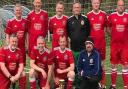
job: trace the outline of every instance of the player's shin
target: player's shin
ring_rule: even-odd
[[[20,89],[26,89],[26,83],[27,79],[26,81],[26,75],[24,71],[23,70],[21,77],[19,79],[19,85]]]
[[[116,68],[112,68],[111,71],[111,85],[114,87],[116,87],[116,83],[117,73],[117,69]]]
[[[19,85],[20,89],[26,89],[26,76],[22,76],[19,80]]]
[[[67,88],[65,89],[72,89],[73,85],[73,82],[75,77],[75,73],[72,71],[70,71],[68,75],[68,81]]]
[[[30,76],[32,77],[29,76],[30,86],[30,89],[36,89],[36,80],[34,76]]]
[[[124,85],[124,89],[128,89],[128,70],[126,69],[122,69],[122,76]]]

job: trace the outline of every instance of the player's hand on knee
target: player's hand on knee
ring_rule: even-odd
[[[45,71],[40,72],[42,73],[44,79],[48,78],[47,77],[47,75]]]
[[[56,85],[59,85],[59,78],[56,77],[54,80]]]
[[[48,84],[46,84],[45,89],[50,89],[50,85]]]

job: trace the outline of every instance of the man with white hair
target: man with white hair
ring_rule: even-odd
[[[11,84],[12,82],[12,84],[15,83],[20,80],[20,78],[24,77],[23,73],[24,65],[22,51],[17,47],[18,43],[18,36],[17,38],[16,34],[11,34],[9,38],[8,45],[6,46],[1,48],[0,51],[0,82],[1,80],[0,85],[0,89],[9,89]],[[25,86],[26,85],[21,85],[19,82],[19,88],[22,89],[26,89]],[[22,84],[26,81],[21,81],[23,82]]]

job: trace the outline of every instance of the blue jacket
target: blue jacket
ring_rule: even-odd
[[[102,71],[101,62],[101,58],[99,52],[95,49],[93,49],[91,54],[90,55],[89,57],[88,54],[86,50],[81,51],[80,55],[79,56],[77,68],[78,70],[78,74],[85,77],[88,77],[101,75]]]

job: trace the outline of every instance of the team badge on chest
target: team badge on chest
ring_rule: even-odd
[[[8,56],[8,59],[12,58],[10,57],[12,56]]]
[[[43,56],[43,61],[46,61],[47,59],[46,55],[44,58]]]
[[[85,24],[83,20],[81,20],[81,25],[84,25]]]
[[[42,16],[41,14],[40,19],[43,20],[44,18],[43,14]]]
[[[102,20],[104,18],[101,16],[99,16],[99,20]]]
[[[115,23],[117,20],[118,19],[114,19]]]
[[[91,66],[92,65],[94,64],[94,60],[92,59],[91,58],[89,62]]]
[[[127,18],[123,18],[123,22],[127,22]]]
[[[16,59],[20,58],[19,57],[19,54],[16,54]]]
[[[35,17],[33,17],[32,20],[35,20]]]
[[[36,58],[39,59],[38,55]]]
[[[65,25],[66,25],[66,21],[62,21],[62,24]]]

